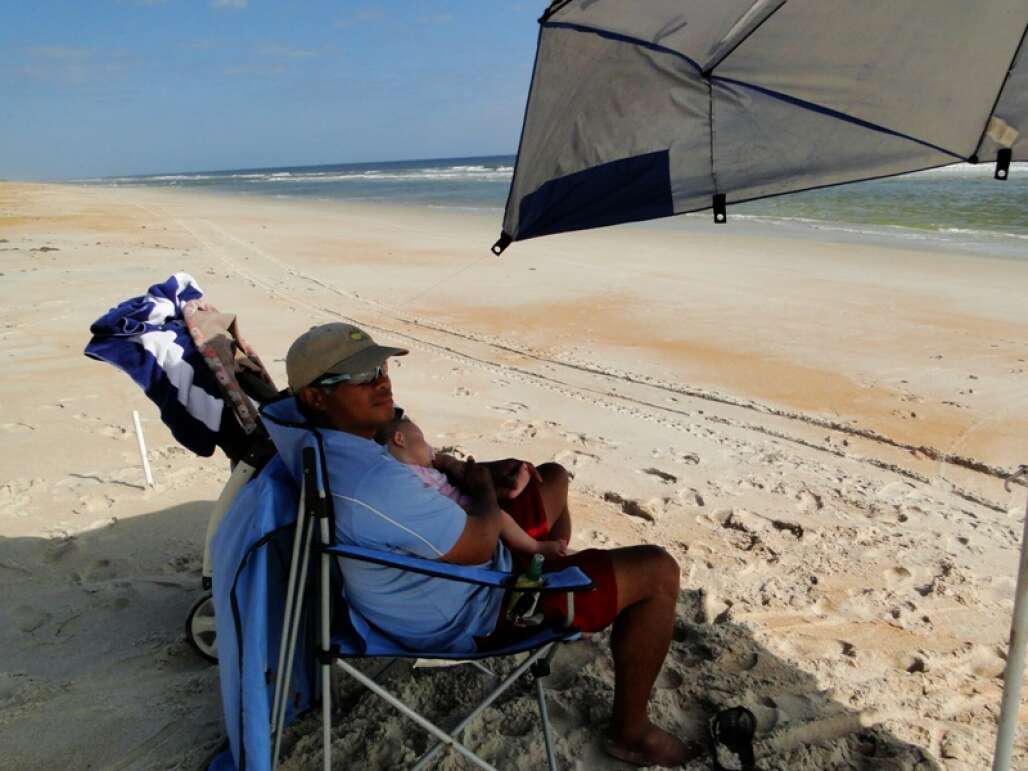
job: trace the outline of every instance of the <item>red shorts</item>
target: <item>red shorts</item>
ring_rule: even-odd
[[[588,549],[565,557],[547,559],[544,563],[544,572],[554,572],[573,566],[580,568],[593,582],[593,589],[573,592],[574,606],[573,626],[583,632],[596,632],[612,624],[617,614],[617,590],[611,557],[606,550]],[[538,540],[546,540],[549,534],[544,505],[538,484],[533,480],[516,499],[503,499],[499,504],[529,535]],[[479,640],[479,650],[501,647],[524,635],[525,629],[514,625],[505,618],[509,593],[501,604],[501,612],[494,633]],[[567,592],[542,592],[537,608],[542,610],[545,618],[552,621],[567,621]],[[515,571],[526,568],[531,556],[513,551]]]

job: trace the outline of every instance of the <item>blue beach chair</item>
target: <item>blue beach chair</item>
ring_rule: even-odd
[[[304,652],[304,636],[312,647],[321,677],[311,684],[320,692],[325,769],[331,768],[331,673],[334,665],[382,698],[435,738],[436,742],[411,769],[423,769],[449,747],[482,769],[494,768],[459,739],[468,724],[527,672],[533,674],[549,769],[557,768],[542,681],[560,644],[580,638],[579,630],[564,626],[542,626],[526,630],[527,636],[514,644],[484,652],[407,649],[368,622],[347,603],[336,559],[357,560],[447,580],[473,583],[501,592],[511,589],[517,575],[473,566],[457,565],[335,542],[334,510],[325,461],[324,434],[313,426],[283,421],[279,410],[261,411],[282,458],[301,490],[282,614],[283,619],[271,708],[272,768],[277,764],[282,732],[297,701],[293,677],[310,669],[295,664],[311,651]],[[470,663],[491,674],[480,660],[517,654],[527,654],[450,732],[421,715],[353,665],[361,658],[428,659]],[[562,592],[569,593],[590,588],[591,580],[577,568],[546,574],[542,592]],[[282,428],[293,436],[282,440]],[[302,429],[302,438],[297,442],[298,429]]]

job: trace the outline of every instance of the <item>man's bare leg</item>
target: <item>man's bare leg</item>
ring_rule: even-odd
[[[702,748],[688,744],[652,724],[648,717],[647,706],[653,685],[663,665],[672,636],[680,577],[679,565],[664,549],[654,546],[633,546],[611,551],[618,596],[618,614],[613,626],[611,641],[615,671],[615,689],[609,750],[616,757],[645,765],[678,766],[702,753]]]
[[[544,504],[549,531],[549,540],[563,540],[570,543],[572,529],[571,518],[567,503],[570,477],[566,469],[559,464],[550,462],[540,465],[537,469],[542,479],[540,486],[540,491]]]

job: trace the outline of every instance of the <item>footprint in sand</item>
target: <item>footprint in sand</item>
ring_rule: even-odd
[[[539,435],[542,424],[538,421],[532,421],[526,422],[518,420],[507,420],[501,426],[501,430],[496,434],[496,438],[500,440],[512,440],[517,441],[536,438]]]
[[[109,559],[99,559],[93,561],[82,573],[82,578],[87,581],[94,582],[111,580],[119,576],[122,572],[119,568],[124,566],[124,561],[113,561]]]
[[[678,479],[675,475],[672,474],[653,467],[640,470],[644,473],[655,477],[665,484],[671,485],[677,483]]]
[[[656,499],[643,503],[635,499],[626,499],[618,493],[613,491],[609,491],[603,494],[603,500],[618,506],[623,513],[629,516],[642,519],[652,523],[656,521],[658,515],[663,513],[663,505],[669,503],[672,499]]]
[[[885,580],[886,586],[893,588],[911,582],[912,578],[912,573],[906,568],[902,566],[894,566],[883,571],[883,575]]]
[[[19,509],[30,503],[34,494],[43,486],[41,479],[23,479],[10,482],[0,485],[0,511],[10,511]]]
[[[705,507],[705,500],[701,493],[694,488],[682,488],[677,492],[677,496],[680,502],[684,505],[701,507]]]
[[[765,517],[741,508],[722,510],[715,512],[712,516],[712,521],[727,529],[737,530],[752,535],[757,535],[769,531],[772,527],[772,521]]]
[[[915,489],[914,485],[907,482],[897,481],[886,484],[874,492],[877,499],[892,501],[901,498],[905,498],[911,494]]]
[[[717,666],[722,670],[729,673],[737,674],[750,671],[756,668],[760,660],[759,654],[755,651],[746,647],[741,647],[737,649],[729,648],[721,653],[717,660]]]
[[[847,658],[857,658],[857,650],[856,646],[849,642],[844,640],[838,640],[837,642],[839,646],[839,651],[841,655]]]
[[[166,459],[178,457],[190,457],[191,453],[184,448],[178,445],[166,445],[166,446],[153,449],[150,452],[151,459]]]
[[[681,662],[687,666],[693,666],[713,661],[718,658],[719,652],[707,641],[706,636],[701,627],[679,620],[676,624],[671,638],[677,643],[675,647],[676,660]]]
[[[599,456],[591,453],[577,450],[565,450],[558,453],[554,456],[554,460],[566,468],[569,472],[573,472],[581,467],[593,464],[599,461]]]
[[[810,662],[818,660],[835,658],[842,654],[842,650],[838,641],[833,639],[823,639],[797,634],[782,641],[777,645],[786,656],[799,661]]]
[[[928,671],[928,661],[926,656],[921,651],[912,653],[908,652],[903,652],[896,655],[892,661],[892,666],[896,669],[904,671],[911,674],[916,674],[923,673]]]
[[[654,687],[659,690],[676,689],[680,688],[684,682],[684,677],[674,669],[669,666],[664,666],[654,683]]]
[[[89,496],[82,496],[79,500],[77,505],[73,508],[73,512],[77,514],[89,514],[102,513],[108,511],[113,507],[115,500],[109,496],[101,495],[93,495]]]
[[[616,443],[599,436],[591,436],[587,434],[579,432],[563,432],[560,436],[570,443],[587,448],[593,448],[597,446],[604,447],[617,447]]]
[[[1006,661],[1002,649],[975,644],[968,644],[962,649],[958,659],[960,668],[977,677],[989,679],[1000,678],[1004,673],[1006,666]]]
[[[91,416],[83,411],[73,416],[75,419],[90,423],[102,423],[104,424],[93,430],[100,435],[120,440],[126,440],[130,438],[130,432],[128,428],[112,423],[103,423],[102,418]]]
[[[495,411],[516,414],[524,412],[528,409],[528,405],[518,402],[510,402],[500,405],[489,405],[489,408]]]
[[[803,513],[813,514],[823,509],[823,500],[821,496],[807,489],[804,489],[795,494],[796,508]]]
[[[122,426],[117,426],[113,424],[108,424],[101,429],[97,433],[103,436],[109,437],[112,439],[117,439],[122,441],[128,438],[128,430]]]
[[[52,618],[51,614],[39,608],[26,605],[21,605],[8,612],[9,613],[19,631],[26,634],[32,634],[43,626]]]
[[[560,691],[572,686],[577,682],[580,672],[590,664],[598,655],[596,649],[591,645],[569,645],[561,647],[560,654],[553,659],[551,673],[542,681],[544,686],[548,690]]]
[[[9,433],[16,433],[36,430],[36,426],[22,422],[16,422],[14,423],[6,423],[0,424],[0,432]]]
[[[737,481],[737,487],[741,490],[756,490],[761,491],[766,490],[769,486],[769,481],[758,475],[754,476],[749,476],[741,478]]]

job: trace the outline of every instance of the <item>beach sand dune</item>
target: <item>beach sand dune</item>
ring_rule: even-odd
[[[573,471],[574,548],[659,542],[679,560],[684,578],[674,643],[651,704],[654,719],[686,736],[699,737],[712,711],[743,702],[763,716],[765,769],[983,769],[991,756],[1026,490],[1005,493],[1000,476],[1028,459],[1028,324],[1023,313],[1028,261],[898,249],[850,242],[702,229],[629,227],[517,244],[499,260],[488,253],[496,218],[452,212],[146,190],[3,183],[0,187],[0,401],[0,592],[0,740],[11,768],[194,768],[223,738],[215,670],[197,659],[181,637],[185,614],[197,595],[206,514],[228,475],[224,458],[197,459],[177,446],[144,396],[123,374],[81,356],[91,322],[109,307],[182,269],[193,275],[216,306],[239,314],[242,330],[283,385],[285,349],[312,324],[343,318],[413,352],[392,370],[396,399],[415,416],[434,445],[477,456],[557,460]],[[600,749],[613,681],[605,634],[564,650],[547,685],[563,767],[618,768]],[[335,734],[337,757],[367,768],[394,768],[415,757],[428,740],[387,707],[351,689]],[[498,767],[532,769],[544,764],[529,691],[513,691],[471,727],[468,740]],[[465,692],[486,687],[479,673],[396,672],[392,686],[444,721],[457,713]],[[285,768],[320,768],[317,731],[305,722],[290,730]],[[142,413],[158,487],[145,487],[130,426],[133,408]],[[1016,762],[1028,764],[1028,745],[1021,738]],[[451,757],[440,768],[464,767]]]

